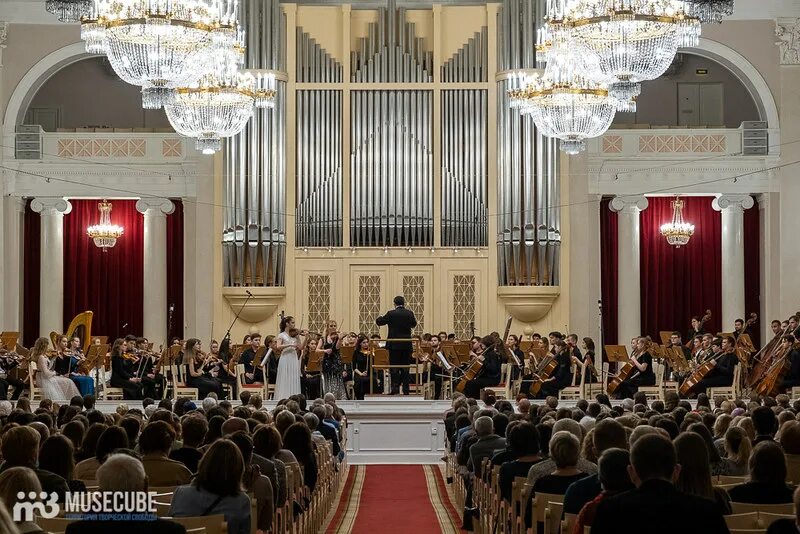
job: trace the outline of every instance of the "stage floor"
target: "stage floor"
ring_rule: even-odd
[[[347,453],[350,464],[436,464],[444,455],[444,435],[443,413],[452,405],[450,400],[426,400],[418,396],[387,396],[372,396],[364,400],[343,400],[336,403],[346,412],[348,423]],[[113,413],[122,402],[130,408],[141,408],[141,401],[98,401],[95,407],[105,413]],[[560,401],[558,406],[573,407],[577,401]],[[276,405],[276,401],[265,401],[264,406],[271,411]],[[535,401],[539,405],[545,401]]]

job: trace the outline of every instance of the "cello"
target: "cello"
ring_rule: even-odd
[[[765,372],[763,380],[759,381],[752,390],[760,396],[775,396],[780,393],[780,385],[791,366],[788,355],[793,347],[787,343],[786,345],[782,342],[777,349],[770,366]]]
[[[534,396],[538,395],[545,380],[549,379],[558,367],[557,357],[548,352],[536,368],[532,374],[536,377],[531,385],[530,390],[530,394]]]
[[[780,348],[782,337],[788,333],[789,326],[787,325],[782,331],[771,340],[757,353],[750,360],[754,362],[747,377],[746,385],[751,388],[755,387],[765,378],[766,374],[770,368],[775,356],[776,351]]]
[[[622,365],[618,371],[616,376],[609,383],[607,387],[607,393],[610,395],[614,394],[622,383],[633,375],[637,368],[630,360],[638,357],[640,353],[639,354],[638,350],[633,352],[629,360]]]
[[[693,373],[682,383],[679,389],[680,395],[684,396],[688,395],[692,388],[698,384],[702,380],[716,367],[717,360],[723,356],[729,354],[729,352],[719,352],[697,367]]]
[[[695,335],[691,336],[687,340],[684,345],[687,347],[691,348],[693,338],[701,332],[704,325],[711,319],[712,315],[711,310],[707,309],[702,317],[701,317],[695,330],[694,329]]]

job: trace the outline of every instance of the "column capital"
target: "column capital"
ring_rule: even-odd
[[[800,19],[796,18],[778,18],[776,21],[776,27],[775,34],[779,39],[778,43],[780,51],[780,65],[800,65]]]
[[[159,198],[150,197],[139,199],[136,203],[136,210],[145,215],[149,210],[152,214],[161,215],[167,215],[173,213],[175,209],[175,205],[171,200],[164,198]]]
[[[613,198],[609,204],[610,209],[615,212],[627,212],[631,213],[635,212],[637,213],[648,208],[649,203],[648,199],[642,195],[631,195],[629,196],[617,196]]]
[[[753,207],[755,203],[752,196],[739,194],[723,194],[717,196],[712,202],[713,210],[720,211],[728,209],[741,211],[742,212]]]
[[[42,214],[53,214],[56,212],[63,214],[67,214],[71,212],[72,206],[68,200],[58,197],[36,197],[31,203],[31,209],[35,212]]]

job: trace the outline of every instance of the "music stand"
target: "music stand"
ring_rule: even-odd
[[[381,372],[390,368],[389,353],[387,349],[383,348],[375,348],[373,352],[373,360],[371,368],[373,372],[376,368]],[[374,395],[374,385],[375,379],[374,375],[370,377],[370,395]]]
[[[343,346],[340,348],[340,352],[342,363],[347,364],[352,364],[354,352],[355,352],[355,345],[350,345],[348,346]]]
[[[13,351],[15,348],[19,339],[19,332],[2,332],[0,335],[0,340],[3,344],[6,350]]]
[[[306,365],[306,372],[317,373],[321,373],[321,363],[324,356],[324,352],[315,350],[309,353]]]
[[[454,348],[460,364],[467,363],[471,361],[470,354],[470,342],[459,342],[454,344]]]
[[[629,359],[627,348],[625,345],[605,345],[604,349],[606,353],[606,357],[609,363],[613,362],[617,364],[617,368],[623,363],[627,362]]]
[[[669,348],[665,348],[664,354],[670,366],[674,371],[685,372],[689,370],[689,364],[680,346],[673,346]]]
[[[103,344],[98,345],[94,344],[91,344],[85,357],[88,363],[90,368],[94,368],[95,372],[95,390],[99,395],[100,387],[100,375],[99,370],[101,366],[101,362],[104,363],[104,357],[109,351],[109,344]],[[103,384],[104,388],[105,384]]]

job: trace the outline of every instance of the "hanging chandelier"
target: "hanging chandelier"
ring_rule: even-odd
[[[89,16],[91,9],[91,4],[90,0],[46,0],[45,5],[46,11],[56,16],[60,22],[68,23],[72,23],[80,21],[82,17]]]
[[[254,107],[263,108],[273,107],[276,94],[274,87],[274,75],[272,79],[272,88],[268,88],[266,82],[259,81],[250,73],[237,72],[227,76],[206,75],[197,86],[178,89],[174,100],[165,106],[166,114],[172,126],[179,134],[196,139],[196,148],[204,154],[212,154],[221,149],[221,139],[233,136],[241,132],[252,115]]]
[[[661,234],[665,237],[669,245],[679,248],[687,244],[692,236],[695,228],[693,224],[688,223],[684,221],[682,211],[685,203],[677,197],[672,202],[673,214],[672,221],[668,223],[662,224],[660,230]]]
[[[641,81],[654,79],[662,75],[670,65],[679,47],[697,45],[700,34],[700,23],[698,19],[686,13],[684,2],[680,0],[547,0],[556,6],[555,11],[562,14],[558,30],[586,46],[597,55],[602,73],[613,80],[609,87],[609,94],[620,103],[629,102],[641,92]]]
[[[685,0],[688,13],[699,19],[701,23],[721,23],[723,19],[734,13],[734,0]]]
[[[580,44],[565,39],[563,34],[556,31],[551,34],[540,33],[537,54],[546,59],[547,65],[542,77],[521,76],[519,86],[509,91],[511,106],[520,110],[521,114],[531,116],[542,135],[560,139],[561,150],[572,156],[586,150],[586,139],[599,136],[606,132],[612,123],[618,104],[610,95],[593,52]]]
[[[112,208],[112,204],[104,200],[97,205],[100,212],[100,219],[98,224],[87,227],[87,234],[93,239],[95,246],[101,249],[105,252],[110,248],[114,247],[118,238],[122,236],[124,229],[120,226],[112,224],[110,215]]]
[[[81,36],[86,42],[87,52],[106,54],[117,75],[128,83],[142,87],[143,105],[144,109],[158,109],[175,97],[175,88],[188,86],[198,81],[207,65],[209,56],[218,47],[232,47],[236,44],[238,25],[237,18],[238,0],[96,0],[92,13],[81,20]]]

